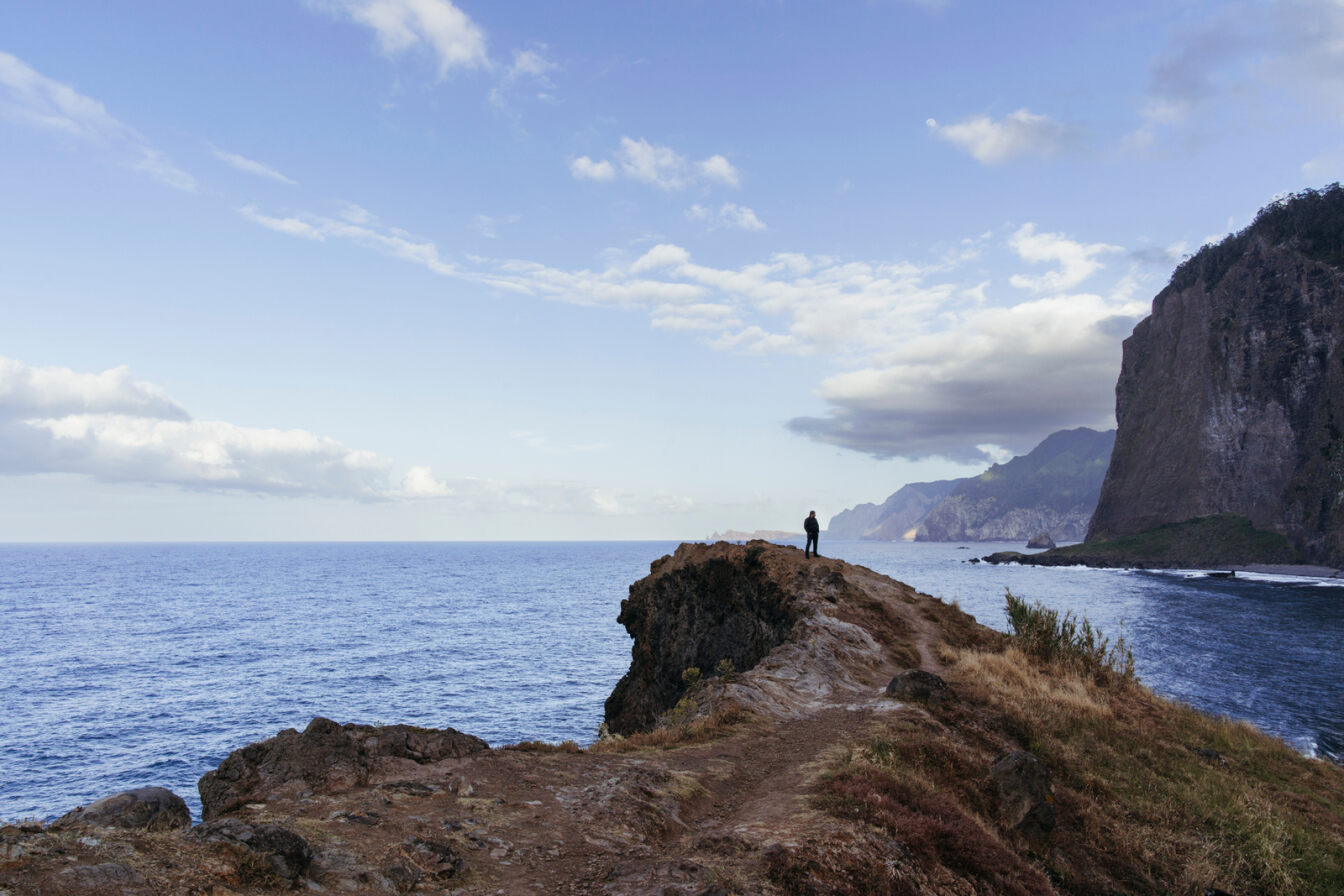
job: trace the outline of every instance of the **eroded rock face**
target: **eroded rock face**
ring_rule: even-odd
[[[628,599],[623,600],[618,620],[634,638],[631,666],[606,701],[606,721],[613,733],[626,734],[652,726],[659,714],[672,707],[686,689],[682,673],[693,666],[708,674],[727,658],[738,672],[749,670],[787,637],[799,615],[791,595],[776,581],[764,574],[760,561],[764,549],[757,543],[739,547],[721,542],[712,546],[682,545],[673,556],[662,558],[651,565],[651,574],[630,587]]]
[[[218,768],[202,777],[198,785],[202,801],[204,819],[208,821],[249,802],[262,802],[281,787],[297,785],[337,792],[365,784],[381,757],[407,759],[421,764],[465,756],[489,749],[489,745],[479,738],[450,729],[426,729],[408,725],[374,726],[338,723],[318,717],[301,733],[291,728],[270,739],[247,746],[230,754]]]
[[[706,680],[696,689],[694,716],[708,715],[721,710],[745,711],[769,718],[797,718],[849,700],[871,701],[890,678],[892,667],[915,667],[932,661],[912,640],[913,631],[931,620],[949,627],[948,639],[978,638],[980,627],[957,609],[943,614],[942,605],[866,568],[830,558],[806,558],[800,549],[757,541],[746,544],[688,544],[652,564],[650,576],[632,585],[619,618],[634,638],[631,666],[606,702],[606,723],[613,733],[627,734],[651,728],[688,690],[681,674],[689,667],[699,668]],[[724,659],[732,662],[733,674],[718,676],[715,670]]]
[[[1154,299],[1152,312],[1124,343],[1122,370],[1115,390],[1119,434],[1087,540],[1096,541],[1137,533],[1165,524],[1231,511],[1248,518],[1257,528],[1285,535],[1307,562],[1344,566],[1344,268],[1338,247],[1344,220],[1344,191],[1337,188],[1264,210],[1252,227],[1214,247],[1208,247],[1175,271],[1171,284]]]
[[[188,828],[191,823],[189,811],[183,799],[163,787],[145,787],[119,793],[96,801],[87,806],[78,808],[60,817],[51,825],[55,829],[74,827],[112,827],[158,831]]]

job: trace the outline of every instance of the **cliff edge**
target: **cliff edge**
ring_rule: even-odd
[[[1321,191],[1309,191],[1263,209],[1250,227],[1216,245],[1207,246],[1176,269],[1169,285],[1154,298],[1152,312],[1124,343],[1122,367],[1116,388],[1118,435],[1086,541],[1106,541],[1197,518],[1232,512],[1249,520],[1256,529],[1284,536],[1298,553],[1299,562],[1344,567],[1344,190],[1337,184]]]
[[[860,566],[833,559],[805,559],[797,548],[757,543],[682,546],[632,587],[620,617],[634,638],[630,671],[607,703],[607,728],[625,731],[591,745],[526,743],[495,749],[453,730],[340,724],[325,719],[236,751],[200,784],[207,820],[190,828],[179,801],[159,788],[141,788],[68,814],[55,824],[0,825],[0,892],[7,894],[256,894],[294,891],[336,893],[568,894],[938,896],[1128,893],[1326,893],[1344,888],[1344,771],[1240,725],[1163,701],[1134,681],[1121,651],[1068,638],[1044,609],[1009,603],[1024,632],[1010,637],[986,628],[956,608]]]

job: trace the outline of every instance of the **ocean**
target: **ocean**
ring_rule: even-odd
[[[0,545],[0,710],[0,820],[47,819],[132,786],[163,785],[183,797],[199,819],[196,781],[233,750],[323,715],[338,721],[452,727],[499,745],[527,740],[592,742],[603,715],[603,702],[630,662],[630,640],[616,621],[621,599],[654,560],[676,548],[675,542],[393,543]],[[1223,580],[1196,573],[990,566],[966,560],[1019,545],[832,542],[822,537],[827,554],[870,567],[958,605],[987,625],[1004,630],[1003,591],[1088,617],[1105,634],[1131,643],[1140,679],[1158,692],[1210,712],[1248,720],[1309,754],[1344,763],[1344,677],[1339,646],[1344,639],[1344,581],[1248,575]]]

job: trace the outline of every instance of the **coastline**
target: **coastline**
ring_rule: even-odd
[[[179,798],[150,786],[74,810],[53,824],[0,824],[0,891],[20,896],[63,896],[87,893],[227,892],[252,896],[305,887],[315,891],[593,894],[734,894],[999,892],[1035,896],[1078,896],[1098,892],[1255,892],[1258,881],[1281,880],[1280,892],[1327,892],[1344,879],[1344,770],[1242,723],[1162,698],[1134,679],[1133,666],[1055,635],[1064,652],[986,627],[958,607],[863,566],[756,541],[748,545],[684,545],[631,587],[619,619],[635,642],[629,670],[607,701],[608,736],[592,746],[530,742],[495,748],[458,730],[314,721],[236,750],[200,783],[204,820],[193,826]]]

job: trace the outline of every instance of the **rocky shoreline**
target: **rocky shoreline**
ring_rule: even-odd
[[[1315,892],[1344,875],[1344,769],[1306,758],[1245,726],[1208,718],[1155,697],[1106,660],[1034,653],[951,606],[862,567],[759,541],[748,544],[684,545],[633,586],[619,617],[634,638],[631,668],[607,702],[607,738],[592,745],[524,743],[497,749],[453,729],[350,725],[322,719],[236,751],[199,783],[205,819],[193,827],[179,798],[157,788],[142,788],[75,810],[52,824],[0,825],[0,895],[85,894],[435,893],[674,894],[990,894],[1238,892]]]

